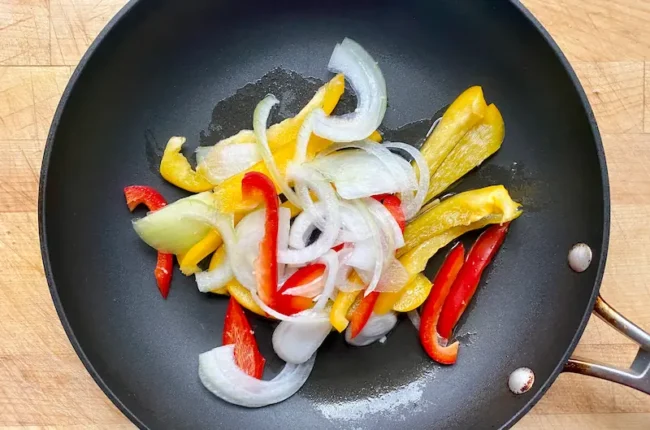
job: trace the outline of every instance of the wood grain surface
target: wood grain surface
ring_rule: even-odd
[[[94,383],[72,349],[57,318],[45,281],[39,250],[36,215],[38,179],[43,147],[54,110],[73,68],[102,27],[122,7],[126,0],[0,0],[0,262],[0,428],[52,428],[105,429],[134,428]],[[603,135],[611,182],[612,200],[611,251],[601,292],[614,307],[650,331],[650,137],[650,0],[527,0],[523,1],[556,40],[575,69],[589,97]],[[519,429],[650,429],[650,397],[617,385],[576,375],[563,374],[533,410],[515,427]],[[593,317],[578,347],[577,354],[625,367],[632,361],[636,346]]]

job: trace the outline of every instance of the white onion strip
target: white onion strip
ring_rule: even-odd
[[[384,145],[391,148],[395,148],[407,152],[417,166],[419,172],[418,187],[414,197],[407,199],[402,198],[402,207],[406,220],[409,220],[417,214],[422,206],[428,190],[430,181],[430,174],[428,165],[426,161],[419,150],[410,145],[399,142],[385,142]]]
[[[235,362],[234,355],[234,345],[225,345],[213,349],[199,355],[199,377],[202,383],[207,389],[218,397],[230,403],[246,407],[261,407],[280,402],[292,396],[303,386],[312,370],[315,362],[315,355],[301,365],[287,364],[277,376],[269,381],[260,380],[250,376],[240,369]]]
[[[417,330],[419,331],[421,322],[421,319],[419,314],[417,310],[413,310],[406,313],[409,319]]]
[[[320,257],[333,247],[337,239],[341,224],[340,212],[338,199],[334,191],[328,183],[315,171],[299,166],[293,165],[290,171],[290,176],[297,181],[302,181],[315,191],[320,201],[324,203],[327,216],[327,222],[320,236],[316,241],[302,249],[290,249],[282,251],[278,255],[278,261],[285,264],[304,264]]]
[[[366,224],[372,232],[371,237],[374,242],[375,249],[377,249],[377,258],[376,258],[372,275],[364,294],[366,296],[375,290],[381,277],[384,260],[382,246],[380,240],[380,232],[372,216],[362,201],[354,201],[355,205],[363,217]]]
[[[334,292],[339,266],[339,261],[336,251],[330,250],[322,256],[320,260],[322,263],[326,265],[326,278],[324,287],[322,293],[314,306],[314,309],[319,310],[324,309],[328,301],[332,296]]]
[[[267,137],[267,124],[270,112],[274,105],[280,102],[275,96],[269,94],[263,100],[259,102],[255,109],[253,119],[253,126],[257,142],[259,152],[268,170],[276,184],[280,187],[281,191],[290,202],[298,207],[302,207],[300,199],[290,187],[285,179],[281,174],[278,169],[273,156],[270,150]]]
[[[336,73],[343,73],[355,92],[358,102],[355,111],[341,116],[326,116],[322,109],[315,109],[314,134],[333,141],[352,141],[364,139],[370,135],[382,122],[387,106],[386,84],[381,71],[374,59],[357,43],[346,37],[341,44],[337,44],[330,58],[328,69]]]
[[[227,254],[226,257],[222,263],[212,270],[205,272],[200,272],[195,274],[195,279],[199,291],[204,293],[213,292],[213,291],[223,287],[234,276]]]
[[[296,314],[298,320],[294,322],[283,321],[276,328],[273,334],[272,341],[274,350],[279,357],[288,363],[301,364],[308,360],[312,357],[330,332],[332,327],[328,319],[313,319],[314,314],[327,315],[326,312],[314,310],[310,309]]]
[[[351,338],[351,329],[349,325],[345,332],[345,339],[347,343],[356,346],[366,346],[380,339],[390,332],[394,328],[397,323],[397,315],[393,312],[389,312],[383,315],[378,315],[373,313],[362,330],[358,333],[356,337]]]

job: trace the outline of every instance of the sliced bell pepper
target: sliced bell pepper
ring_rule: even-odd
[[[431,281],[424,275],[421,273],[416,275],[415,279],[406,286],[400,293],[399,298],[393,306],[392,309],[399,312],[408,312],[417,308],[423,304],[427,297],[428,297],[432,287]]]
[[[427,354],[435,361],[442,364],[452,364],[456,362],[459,345],[458,340],[450,345],[441,345],[440,341],[446,344],[446,339],[440,339],[436,328],[442,307],[447,298],[452,285],[463,265],[465,252],[462,244],[458,244],[451,250],[437,274],[433,282],[433,287],[421,313],[421,320],[419,332],[420,341]]]
[[[507,191],[502,185],[498,185],[460,193],[443,200],[437,205],[409,222],[404,232],[405,245],[398,250],[398,256],[403,255],[418,245],[432,237],[439,235],[452,228],[464,225],[468,225],[487,217],[493,217],[497,219],[495,222],[501,223],[512,220],[520,215],[520,205],[512,200]]]
[[[218,231],[212,230],[200,241],[196,244],[186,253],[179,260],[181,272],[187,276],[191,275],[200,271],[198,263],[219,248],[222,243],[222,239]]]
[[[347,328],[349,321],[347,318],[347,313],[359,295],[361,290],[349,292],[339,291],[335,299],[330,312],[330,321],[332,325],[338,332],[342,332]]]
[[[379,292],[373,291],[362,298],[358,305],[354,310],[350,318],[350,332],[351,338],[356,337],[363,329],[371,316],[377,300],[379,296]]]
[[[233,298],[243,307],[252,312],[264,317],[273,318],[266,314],[262,308],[255,302],[250,291],[245,287],[238,282],[235,277],[227,282],[225,286],[229,295]]]
[[[167,205],[165,198],[157,191],[151,187],[145,186],[134,185],[123,188],[128,208],[131,213],[139,204],[145,204],[150,211],[155,211]]]
[[[163,178],[174,185],[185,190],[196,193],[210,190],[214,187],[207,179],[193,169],[184,155],[180,152],[182,147],[186,140],[185,137],[179,137],[175,136],[170,138],[164,151],[160,166],[160,172]]]
[[[287,279],[279,290],[274,302],[274,309],[286,315],[291,315],[313,307],[313,300],[307,297],[295,296],[284,294],[288,289],[304,285],[316,280],[324,274],[326,266],[323,264],[311,264],[300,269],[293,274]]]
[[[277,295],[278,276],[277,265],[277,241],[279,225],[279,203],[275,187],[271,179],[265,175],[258,172],[248,172],[241,181],[241,190],[243,199],[259,203],[263,201],[265,205],[265,232],[260,244],[260,252],[255,264],[255,272],[257,283],[257,291],[261,301],[272,307],[274,299]]]
[[[368,139],[378,143],[381,143],[383,139],[382,135],[376,130],[368,137]]]
[[[503,119],[498,109],[493,103],[487,107],[483,120],[464,135],[431,177],[429,189],[425,201],[428,201],[441,193],[498,150],[502,144],[505,134],[505,128]]]
[[[140,204],[145,204],[150,211],[156,211],[167,205],[166,201],[160,193],[151,187],[145,186],[129,186],[124,188],[124,192],[128,207],[131,212]],[[158,288],[162,296],[166,299],[169,292],[172,274],[174,256],[171,254],[158,252],[157,263],[154,271],[154,275],[156,279]]]
[[[500,225],[493,225],[481,234],[468,253],[467,260],[460,271],[443,306],[437,326],[439,334],[445,338],[449,338],[454,328],[476,291],[483,271],[492,260],[505,238],[510,222]]]
[[[250,325],[242,308],[234,298],[230,298],[226,314],[222,338],[223,345],[229,345],[234,344],[234,357],[236,365],[247,374],[258,379],[262,378],[265,363],[265,359],[260,352],[257,343]]]
[[[470,87],[457,97],[447,109],[436,127],[424,143],[420,151],[429,166],[429,174],[433,175],[465,134],[483,119],[487,105],[483,96],[483,89],[480,87]]]
[[[387,313],[392,310],[395,304],[401,296],[404,288],[402,290],[393,292],[381,292],[377,300],[374,308],[374,312],[379,315],[383,315]],[[409,281],[404,285],[408,285],[413,280],[409,277]]]

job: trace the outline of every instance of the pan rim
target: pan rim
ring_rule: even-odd
[[[97,371],[85,353],[74,332],[63,308],[53,276],[47,243],[45,200],[49,163],[57,129],[71,93],[85,67],[109,33],[139,4],[141,0],[131,0],[121,8],[96,37],[82,57],[70,78],[62,95],[51,123],[43,154],[39,183],[38,204],[38,215],[40,250],[49,291],[58,316],[70,343],[87,371],[102,391],[125,416],[140,429],[150,429],[120,399],[109,387]],[[603,194],[603,232],[599,262],[591,296],[583,313],[581,321],[563,357],[539,389],[522,408],[517,411],[501,428],[506,429],[510,428],[532,409],[544,395],[557,378],[576,347],[587,325],[602,283],[608,252],[610,229],[610,216],[611,206],[608,173],[602,140],[594,114],[585,92],[573,68],[553,38],[529,10],[518,0],[508,0],[532,25],[549,46],[564,69],[575,89],[585,111],[590,127],[596,149],[601,175]]]

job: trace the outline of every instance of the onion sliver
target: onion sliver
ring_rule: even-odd
[[[235,362],[234,355],[234,345],[225,345],[206,352],[199,355],[199,377],[204,386],[218,397],[230,403],[246,407],[261,407],[280,402],[292,396],[303,386],[312,370],[315,362],[315,355],[300,365],[287,364],[277,376],[269,381],[260,380],[250,376],[240,369]]]
[[[321,234],[317,240],[311,244],[301,249],[289,249],[279,252],[278,257],[278,262],[286,264],[304,264],[320,257],[333,247],[337,239],[341,224],[339,202],[334,191],[328,183],[316,172],[301,166],[292,165],[290,176],[307,184],[317,195],[320,201],[324,203],[327,218],[327,222]]]
[[[341,116],[326,116],[322,109],[315,110],[314,134],[330,140],[339,142],[360,140],[368,137],[382,122],[387,106],[387,97],[386,84],[380,68],[371,56],[357,43],[346,37],[342,43],[336,45],[328,65],[329,70],[336,73],[343,73],[355,92],[358,102],[355,111]]]
[[[281,322],[276,328],[273,334],[272,341],[274,350],[280,358],[289,363],[300,364],[306,362],[316,351],[330,332],[332,327],[329,319],[319,320],[308,317],[314,313],[318,313],[328,315],[321,310],[307,310],[294,315],[299,319],[293,322],[287,321]]]
[[[417,330],[419,330],[420,329],[421,319],[419,314],[417,310],[413,310],[406,313],[409,319]]]
[[[428,164],[418,149],[410,145],[399,142],[385,142],[384,146],[391,148],[396,148],[408,153],[417,166],[419,174],[418,184],[418,188],[413,198],[406,199],[402,198],[402,207],[406,220],[409,220],[415,216],[423,205],[429,186],[430,178]]]
[[[366,224],[371,231],[371,238],[374,242],[374,246],[377,251],[377,257],[374,264],[372,276],[364,293],[366,296],[376,289],[381,276],[384,260],[383,252],[380,237],[380,231],[373,218],[373,217],[363,202],[359,201],[354,201],[355,206],[363,217]]]
[[[254,112],[253,121],[253,126],[259,153],[274,181],[280,188],[282,192],[289,201],[296,206],[302,207],[300,200],[293,190],[289,186],[287,182],[278,169],[269,147],[267,136],[267,124],[269,115],[271,110],[275,104],[279,103],[278,99],[272,95],[267,95],[263,100],[258,103]]]
[[[335,287],[339,266],[339,261],[336,251],[330,250],[321,257],[320,261],[326,265],[326,275],[325,284],[321,295],[314,306],[315,311],[324,309],[328,301],[332,297]]]
[[[212,270],[205,272],[200,272],[195,274],[195,278],[199,292],[207,293],[223,287],[234,275],[229,261],[226,254],[226,258],[222,263]]]
[[[237,143],[235,144],[218,144],[212,147],[200,147],[197,151],[197,170],[213,184],[218,184],[226,179],[247,169],[261,160],[260,154],[256,143]]]
[[[347,328],[345,334],[345,339],[347,343],[356,346],[366,346],[382,338],[383,337],[394,328],[397,322],[397,315],[393,312],[389,312],[383,315],[372,314],[366,324],[356,337],[352,338],[351,337],[350,327]]]

